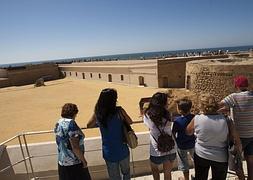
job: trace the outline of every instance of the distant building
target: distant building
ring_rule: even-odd
[[[185,88],[185,82],[186,62],[194,60],[210,59],[210,57],[205,56],[201,57],[181,57],[161,59],[149,60],[133,60],[111,61],[89,62],[66,64],[59,64],[59,68],[62,73],[67,77],[82,79],[96,80],[131,85],[135,85],[151,87],[164,88]],[[226,55],[221,55],[217,56],[212,56],[212,58],[224,58],[229,57]]]

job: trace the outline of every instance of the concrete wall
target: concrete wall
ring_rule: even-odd
[[[38,177],[44,178],[48,180],[58,180],[57,161],[57,148],[55,142],[46,142],[44,143],[28,144],[29,151],[35,176]],[[142,132],[140,133],[136,133],[138,137],[138,147],[134,149],[130,149],[130,161],[131,175],[140,176],[146,175],[151,173],[149,158],[149,146],[150,137],[149,132]],[[100,137],[95,137],[93,138],[86,138],[84,144],[85,142],[85,150],[86,148],[85,156],[87,160],[92,179],[99,180],[104,180],[108,179],[107,169],[104,161],[102,157],[102,145]],[[12,146],[8,146],[5,150],[5,147],[0,148],[0,170],[8,166],[17,162],[21,161],[23,158],[20,148],[17,144]],[[19,163],[6,171],[0,173],[0,180],[26,180],[28,179],[24,162]],[[28,159],[27,162],[30,179],[32,178],[31,170],[30,165]],[[177,170],[177,161],[174,161],[174,170]],[[25,156],[27,157],[26,151],[23,145]],[[191,168],[192,164],[190,161],[190,156],[188,157]],[[133,166],[135,167],[133,171]]]
[[[111,75],[112,77],[112,82],[127,84],[130,82],[129,75],[129,71],[127,67],[120,67],[114,70],[115,71],[110,70],[113,68],[109,67],[103,67],[105,68],[97,67],[64,67],[60,67],[61,71],[65,74],[66,74],[66,77],[70,77],[74,78],[92,80],[96,80],[109,82],[109,77],[107,76]],[[121,76],[123,76],[123,80],[121,80]]]
[[[55,142],[47,142],[43,143],[29,144],[29,148],[30,156],[32,156],[32,163],[33,167],[36,177],[47,176],[51,176],[53,177],[48,179],[57,179],[57,151]],[[101,146],[101,137],[96,137],[94,138],[89,138],[85,139],[85,147],[86,151],[85,155],[88,162],[88,165],[92,175],[93,179],[108,179],[105,163],[102,157]],[[151,173],[149,165],[149,132],[145,132],[141,133],[137,133],[138,139],[139,144],[137,148],[132,150],[131,152],[133,155],[135,170],[136,175],[142,175]],[[17,162],[23,159],[22,154],[18,145],[8,146],[0,157],[0,167],[1,169],[9,165]],[[0,173],[0,180],[22,180],[27,179],[26,171],[24,163],[20,163],[7,171],[3,173]],[[28,162],[29,172],[31,172],[30,166]]]
[[[68,77],[83,79],[103,81],[131,85],[141,85],[153,87],[158,87],[157,78],[157,61],[155,60],[146,61],[115,61],[115,65],[113,62],[104,62],[86,63],[76,63],[69,65],[59,65],[60,71]],[[140,83],[140,77],[143,77],[144,83]],[[91,76],[92,73],[92,78]]]
[[[216,97],[218,101],[222,99],[227,95],[237,90],[234,87],[233,80],[235,76],[240,75],[244,75],[249,78],[249,83],[252,84],[253,82],[253,59],[223,59],[221,60],[210,60],[196,61],[188,62],[186,66],[186,87],[191,90],[198,94],[205,93],[210,93]]]

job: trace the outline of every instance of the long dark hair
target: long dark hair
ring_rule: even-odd
[[[168,99],[168,95],[165,93],[158,92],[154,94],[151,99],[148,107],[145,112],[145,114],[147,114],[154,123],[156,126],[160,126],[164,124],[163,123],[162,119],[164,118],[170,121],[170,116],[169,112],[166,108],[165,106],[167,105]]]
[[[109,88],[105,88],[107,89],[103,89],[101,92],[97,102],[95,106],[95,114],[97,119],[102,126],[106,128],[107,127],[107,123],[108,117],[116,113],[117,94],[117,92],[115,89]]]

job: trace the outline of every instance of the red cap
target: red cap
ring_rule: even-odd
[[[248,81],[247,77],[241,75],[234,78],[234,84],[236,88],[244,87],[248,87]]]

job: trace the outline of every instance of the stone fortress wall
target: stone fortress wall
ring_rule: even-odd
[[[66,64],[60,64],[59,67],[60,71],[67,77],[94,80],[111,82],[129,85],[136,85],[152,87],[165,88],[184,88],[185,84],[185,78],[186,62],[194,60],[210,59],[210,56],[201,56],[199,57],[182,57],[161,59],[149,60],[131,60],[111,61],[89,62]],[[219,55],[217,56],[212,56],[212,58],[227,58],[227,55]]]
[[[18,67],[15,67],[7,69],[0,69],[0,88],[4,87],[15,86],[19,86],[24,85],[31,84],[35,83],[36,80],[42,77],[46,80],[52,80],[59,79],[60,75],[60,73],[57,65],[55,64],[42,64],[38,65],[30,65]]]
[[[240,57],[253,57],[253,50],[241,56],[240,54],[229,55],[181,57],[161,59],[145,60],[133,60],[111,61],[87,62],[67,64],[50,64],[30,65],[7,69],[0,69],[0,87],[16,86],[20,85],[33,84],[38,79],[42,77],[47,77],[46,80],[54,80],[60,78],[61,73],[67,77],[92,80],[104,81],[129,85],[137,85],[162,88],[185,88],[190,89],[196,92],[206,92],[214,90],[216,95],[220,94],[219,97],[234,91],[231,78],[237,74],[246,74],[249,78],[251,75],[252,69],[246,65],[238,62],[237,63],[233,63],[232,59],[243,59]],[[241,72],[237,70],[244,66],[247,70]],[[215,59],[219,59],[216,64]],[[213,87],[219,87],[217,89]]]
[[[185,87],[190,90],[198,94],[205,93],[210,93],[216,97],[217,97],[217,100],[220,100],[229,94],[235,92],[236,90],[234,86],[233,81],[234,77],[238,75],[244,75],[249,78],[249,83],[253,85],[253,58],[250,57],[246,58],[231,57],[226,59],[211,60],[191,61],[186,64],[186,80]]]

